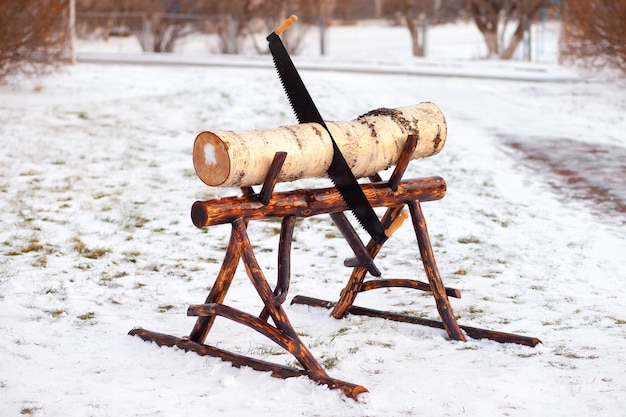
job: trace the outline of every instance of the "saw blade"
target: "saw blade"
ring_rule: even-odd
[[[361,225],[376,242],[380,244],[384,243],[387,239],[384,228],[362,190],[327,126],[319,112],[281,40],[278,30],[271,33],[267,38],[277,72],[286,94],[299,123],[317,123],[323,127],[329,135],[333,145],[333,159],[327,171],[329,177]]]

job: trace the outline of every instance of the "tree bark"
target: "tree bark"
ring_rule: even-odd
[[[209,186],[249,186],[263,183],[276,152],[288,152],[278,180],[284,182],[314,177],[325,177],[333,156],[333,149],[329,134],[317,123],[306,123],[293,126],[285,126],[270,130],[202,132],[196,138],[193,150],[194,167],[199,178]],[[379,109],[371,111],[350,122],[327,122],[328,127],[346,160],[357,178],[369,177],[396,164],[408,135],[413,134],[420,136],[412,159],[424,158],[438,153],[444,146],[447,134],[446,118],[434,103],[422,103],[417,105],[394,109]]]
[[[518,23],[518,25],[510,40],[508,45],[505,49],[500,56],[501,59],[506,60],[510,60],[513,56],[514,52],[523,40],[524,36],[524,33],[528,30],[529,26],[526,22],[526,17],[522,17]]]
[[[550,4],[545,0],[538,0],[532,3],[528,1],[524,4],[525,7],[521,8],[520,11],[519,21],[516,30],[512,36],[506,49],[501,53],[501,59],[507,60],[512,58],[515,51],[524,38],[524,33],[529,30],[531,22],[535,15],[539,13],[542,7],[546,7]]]
[[[535,15],[540,11],[542,7],[549,7],[551,3],[547,0],[519,0],[504,2],[497,0],[471,0],[471,9],[473,17],[478,28],[483,35],[489,52],[489,56],[493,58],[498,57],[501,59],[510,59],[517,48],[523,39],[524,33],[528,28]],[[506,27],[506,23],[510,20],[515,18],[518,20],[518,27],[507,44],[505,37]],[[504,19],[504,27],[500,28],[501,18]]]
[[[489,57],[497,57],[499,52],[498,34],[499,12],[490,2],[483,0],[472,0],[471,5],[472,14],[478,29],[483,35],[488,51]]]
[[[407,18],[407,26],[409,30],[411,38],[412,46],[412,52],[413,56],[420,57],[424,57],[424,49],[419,40],[419,29],[413,19]]]

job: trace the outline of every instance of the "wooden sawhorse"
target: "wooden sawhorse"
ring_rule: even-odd
[[[536,346],[540,341],[535,338],[458,325],[453,313],[448,297],[461,297],[458,290],[444,287],[435,260],[420,203],[444,198],[446,188],[445,181],[439,177],[401,180],[417,142],[417,136],[410,135],[407,140],[401,157],[388,182],[377,176],[370,178],[373,183],[360,185],[373,207],[388,207],[380,222],[388,230],[398,227],[402,220],[404,206],[408,207],[428,282],[406,279],[365,279],[368,272],[375,277],[382,275],[373,262],[383,246],[372,240],[365,246],[345,216],[344,211],[349,209],[335,188],[297,190],[283,193],[272,192],[287,153],[277,153],[261,190],[257,195],[251,187],[242,188],[243,196],[194,203],[192,207],[192,221],[199,227],[230,223],[232,227],[230,239],[220,271],[204,303],[189,306],[187,314],[198,318],[188,337],[178,337],[136,328],[128,333],[163,346],[175,347],[203,355],[218,357],[238,367],[245,366],[283,378],[306,376],[314,381],[342,391],[349,397],[356,399],[359,394],[368,391],[365,387],[330,377],[321,365],[299,338],[282,306],[287,297],[290,281],[291,257],[291,244],[297,217],[308,217],[321,214],[329,214],[355,253],[355,257],[343,263],[354,269],[337,303],[297,295],[291,303],[332,308],[334,318],[340,318],[348,314],[364,315],[443,328],[452,340],[465,341],[465,336]],[[230,352],[204,343],[217,316],[240,323],[260,333],[293,355],[304,369],[298,369]],[[354,306],[354,302],[359,292],[390,287],[411,288],[432,293],[441,321],[428,320],[406,315]],[[250,220],[282,218],[278,250],[277,282],[273,290],[256,259],[247,231]],[[264,306],[257,316],[223,304],[240,260],[244,264],[246,271]],[[270,316],[274,325],[267,323]]]

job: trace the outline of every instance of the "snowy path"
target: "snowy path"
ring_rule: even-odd
[[[365,61],[345,60],[335,57],[298,57],[293,58],[300,71],[342,72],[356,74],[406,75],[435,77],[540,82],[578,82],[584,79],[573,71],[553,64],[540,64],[515,61],[504,61],[496,62],[482,61],[436,60],[388,61]],[[194,55],[180,54],[146,53],[80,52],[77,56],[78,62],[108,64],[159,65],[216,67],[262,69],[273,68],[273,62],[266,56],[247,56],[208,54]]]

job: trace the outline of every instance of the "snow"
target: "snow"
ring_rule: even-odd
[[[205,165],[209,166],[212,165],[216,165],[217,162],[215,154],[215,149],[213,145],[207,144],[204,148],[204,155]]]
[[[407,415],[534,416],[621,416],[626,388],[626,332],[624,211],[573,195],[566,180],[539,160],[528,160],[510,143],[553,144],[554,152],[567,140],[624,155],[626,123],[626,81],[605,76],[584,77],[550,63],[502,63],[437,57],[421,60],[403,57],[406,33],[397,31],[398,40],[386,52],[408,67],[414,64],[458,66],[457,75],[341,71],[342,61],[360,67],[359,58],[338,50],[338,69],[333,71],[333,56],[324,57],[324,71],[308,69],[301,74],[323,115],[329,120],[349,120],[372,109],[434,101],[444,110],[450,131],[445,149],[435,157],[412,162],[405,177],[441,175],[449,185],[446,198],[423,205],[438,265],[446,285],[461,290],[463,298],[450,300],[460,324],[539,337],[544,343],[534,348],[482,340],[450,341],[442,330],[357,316],[335,321],[324,309],[285,304],[284,308],[302,339],[333,377],[366,386],[370,391],[356,402],[304,378],[281,380],[247,368],[237,369],[219,360],[143,342],[126,334],[135,326],[180,336],[189,334],[195,319],[185,316],[188,305],[202,303],[218,271],[230,231],[228,225],[201,230],[192,226],[188,213],[193,201],[237,194],[237,189],[208,188],[194,174],[191,157],[193,138],[203,130],[271,128],[296,123],[274,70],[267,66],[144,65],[80,63],[39,81],[23,80],[1,87],[0,166],[0,415],[95,416],[173,416],[206,414],[232,416],[392,416]],[[299,294],[335,300],[350,273],[341,263],[351,252],[326,215],[298,221],[294,239],[291,296]],[[294,359],[245,327],[219,320],[207,339],[212,345],[286,364]],[[377,263],[384,276],[424,279],[412,229],[406,224],[387,242]],[[402,289],[359,294],[356,304],[437,318],[432,296]],[[251,222],[249,234],[271,284],[276,270],[276,222]],[[241,267],[226,300],[231,306],[253,313],[261,311],[260,301]],[[602,182],[609,190],[609,203],[619,206],[626,169],[622,159]],[[372,25],[363,25],[329,34],[366,40]],[[521,81],[514,74],[519,67],[541,69],[539,79]],[[452,44],[457,27],[440,28],[441,51]],[[598,152],[594,170],[583,170],[582,177],[602,174],[604,153]],[[327,179],[311,179],[295,185],[309,187],[329,186]],[[483,76],[461,77],[466,70]],[[300,60],[316,61],[312,53]],[[488,79],[494,71],[504,77]]]

